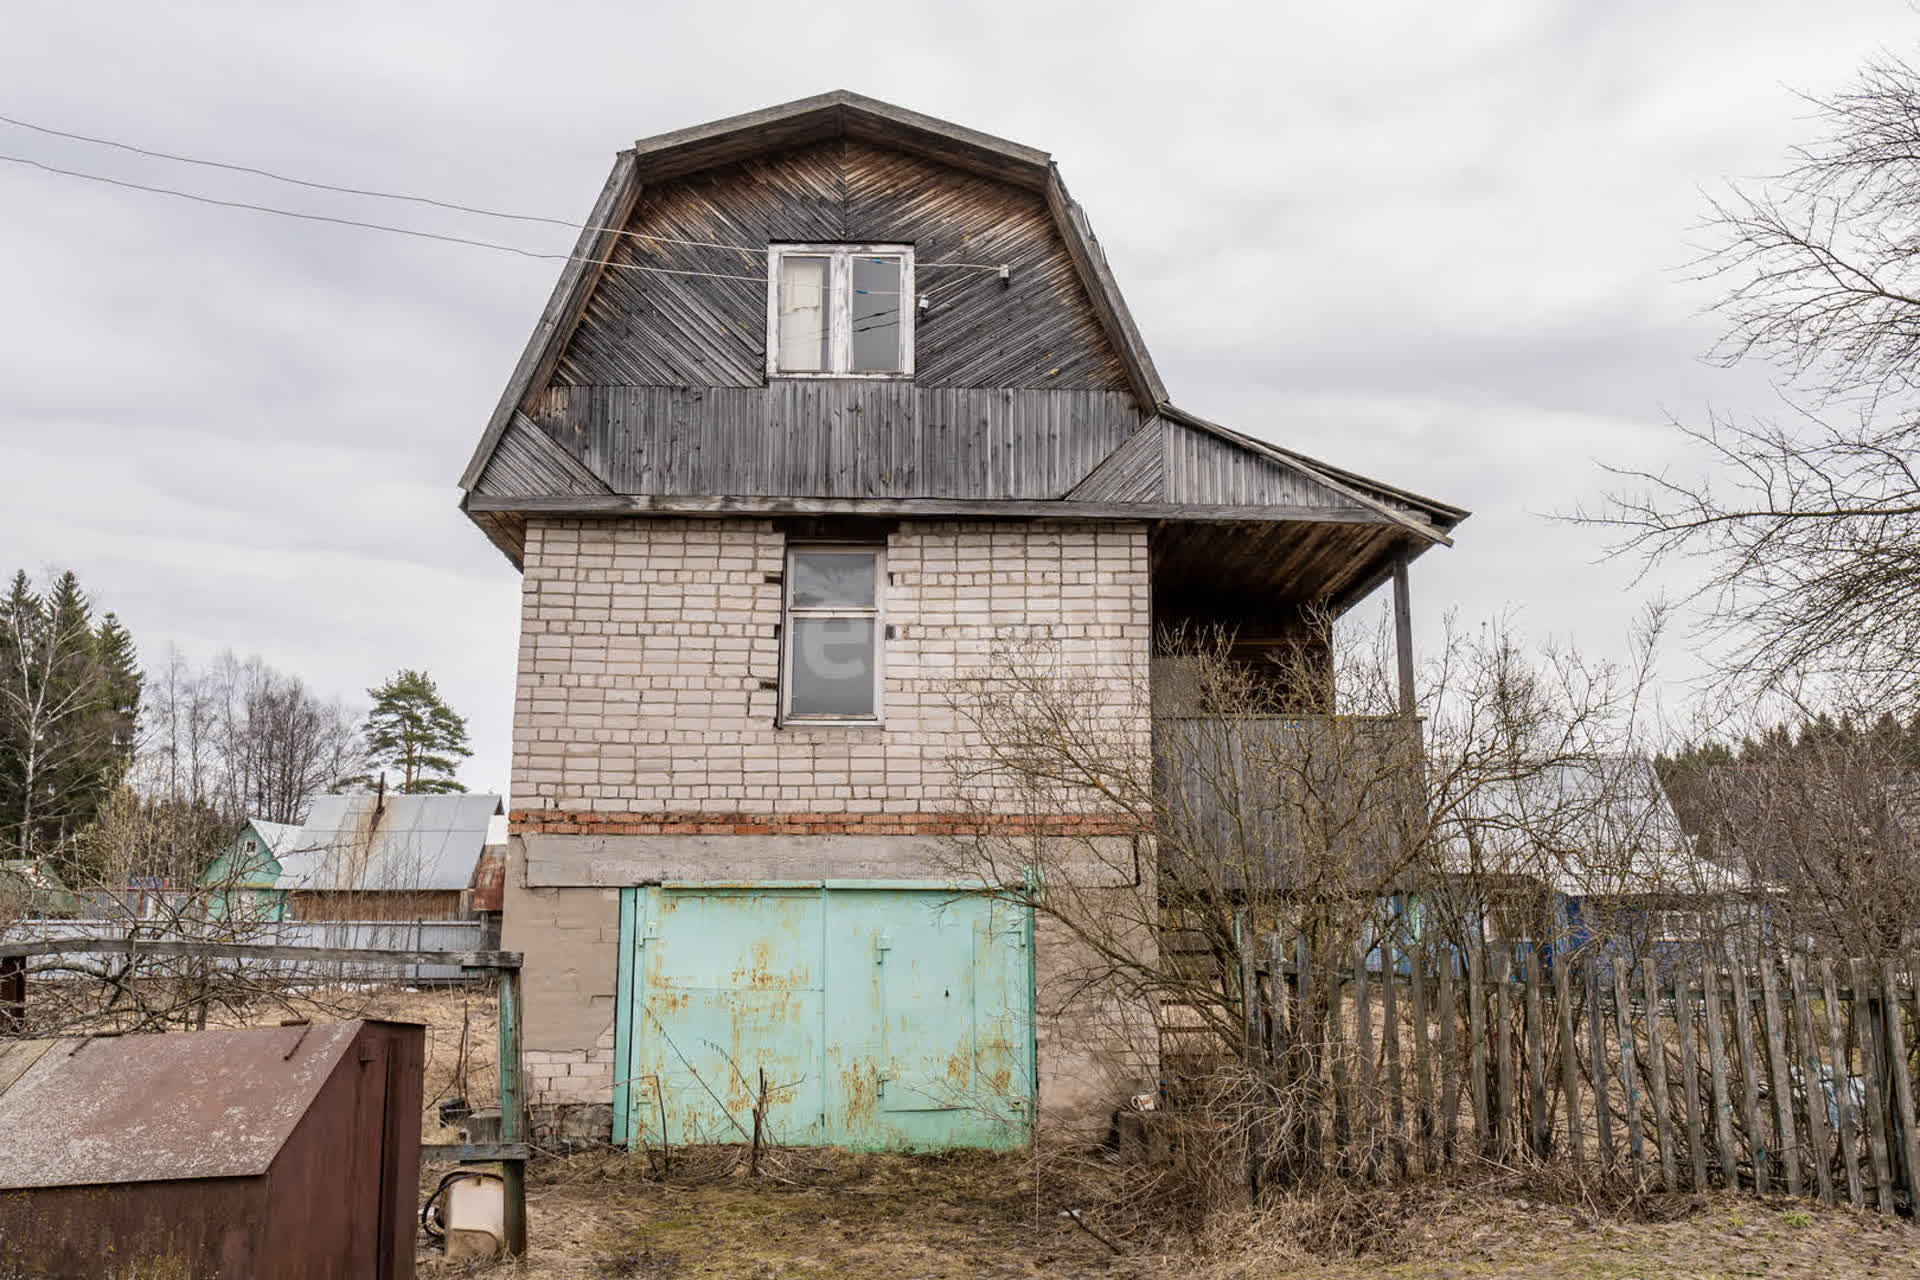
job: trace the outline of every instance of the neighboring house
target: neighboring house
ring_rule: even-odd
[[[278,885],[282,869],[278,856],[293,846],[301,828],[298,824],[284,824],[251,817],[238,835],[214,858],[201,878],[206,889],[208,914],[215,918],[242,918],[263,921],[281,921],[286,915],[286,891]]]
[[[81,914],[81,903],[54,869],[43,860],[15,859],[0,861],[0,922],[13,918],[71,917]]]
[[[1489,937],[1533,941],[1544,926],[1555,951],[1577,948],[1595,941],[1632,947],[1690,947],[1722,925],[1722,912],[1749,887],[1744,874],[1700,855],[1681,823],[1651,761],[1640,755],[1592,758],[1551,767],[1529,777],[1483,788],[1467,803],[1446,847],[1450,868],[1497,899],[1489,904]]]
[[[503,811],[497,795],[460,793],[441,795],[371,794],[323,795],[312,798],[304,825],[277,847],[274,888],[287,896],[287,920],[422,920],[466,918],[467,899],[492,819]]]
[[[870,1146],[1002,1145],[1026,1140],[1032,1118],[1103,1125],[1115,1101],[1156,1084],[1158,1043],[1114,1033],[1115,1001],[1078,988],[1073,950],[1010,906],[952,882],[948,833],[982,819],[955,795],[948,764],[976,744],[948,697],[956,682],[1003,680],[1002,646],[1047,642],[1099,698],[1113,729],[1147,742],[1155,623],[1230,624],[1247,643],[1300,637],[1311,607],[1344,612],[1446,535],[1467,513],[1232,431],[1173,407],[1087,223],[1046,153],[845,92],[649,138],[622,152],[461,482],[465,511],[524,576],[503,947],[524,953],[526,1065],[536,1102],[609,1108],[616,1139],[679,1142],[744,1133],[758,1067],[778,1086],[767,1118],[781,1142]],[[1017,796],[1003,802],[1009,827],[1026,819]]]

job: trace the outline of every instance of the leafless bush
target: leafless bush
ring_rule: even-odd
[[[1699,892],[1684,844],[1647,855],[1659,817],[1640,804],[1653,780],[1639,745],[1648,713],[1642,702],[1660,618],[1642,627],[1634,664],[1610,666],[1564,650],[1529,651],[1504,623],[1446,636],[1428,666],[1418,716],[1401,713],[1386,637],[1341,638],[1321,619],[1302,632],[1324,638],[1251,658],[1223,632],[1162,635],[1144,686],[1118,695],[1109,678],[1078,671],[1046,644],[1007,649],[993,664],[993,677],[956,690],[955,705],[982,745],[956,768],[956,788],[970,803],[966,833],[953,840],[953,872],[1034,910],[1043,944],[1040,1017],[1060,1029],[1052,1053],[1111,1076],[1113,1100],[1158,1067],[1157,1129],[1173,1148],[1152,1192],[1160,1202],[1193,1205],[1191,1220],[1247,1199],[1250,1187],[1287,1186],[1339,1172],[1371,1177],[1407,1158],[1389,1146],[1327,1160],[1327,1088],[1338,1090],[1356,1131],[1360,1107],[1385,1107],[1383,1062],[1354,1057],[1352,1029],[1318,987],[1276,1055],[1275,992],[1302,959],[1313,972],[1381,972],[1381,943],[1460,952],[1487,938],[1561,944],[1569,925],[1555,904],[1568,893],[1639,899]],[[1151,734],[1132,708],[1152,707]]]

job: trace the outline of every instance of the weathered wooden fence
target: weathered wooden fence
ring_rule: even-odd
[[[1639,1189],[1745,1188],[1909,1214],[1920,1202],[1920,1130],[1916,1129],[1913,1056],[1920,1011],[1915,963],[1836,963],[1798,956],[1742,968],[1724,954],[1666,955],[1658,966],[1604,950],[1552,955],[1529,944],[1401,945],[1392,939],[1337,948],[1247,930],[1238,948],[1247,1060],[1269,1093],[1265,1119],[1249,1127],[1249,1175],[1257,1185],[1335,1170],[1383,1177],[1477,1162],[1564,1161],[1595,1177],[1629,1179]]]

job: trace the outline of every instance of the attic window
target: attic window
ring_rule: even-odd
[[[910,246],[793,244],[772,246],[769,251],[768,375],[782,377],[911,377],[913,361],[913,254]]]

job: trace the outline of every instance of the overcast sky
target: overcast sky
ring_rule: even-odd
[[[566,218],[584,217],[616,152],[635,138],[835,88],[848,88],[1050,151],[1094,224],[1174,400],[1197,413],[1473,510],[1455,545],[1416,567],[1416,625],[1430,637],[1449,607],[1469,623],[1514,605],[1534,631],[1616,653],[1639,597],[1591,533],[1545,520],[1603,486],[1594,460],[1688,468],[1662,416],[1765,403],[1765,379],[1700,363],[1717,330],[1682,270],[1705,187],[1774,170],[1810,126],[1794,90],[1832,90],[1875,50],[1911,48],[1920,20],[1894,0],[1708,3],[1216,4],[724,5],[222,4],[15,7],[0,49],[0,115],[329,182]],[[558,264],[149,195],[0,164],[0,567],[69,568],[130,626],[150,662],[175,643],[197,661],[232,646],[354,701],[398,666],[425,667],[472,725],[474,789],[506,789],[518,576],[456,508],[455,482],[551,288]],[[568,233],[345,197],[124,156],[0,124],[0,153],[152,184],[565,252]]]

